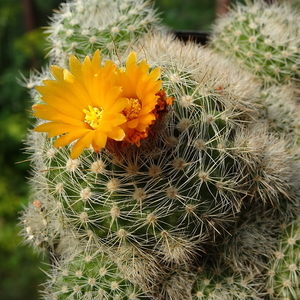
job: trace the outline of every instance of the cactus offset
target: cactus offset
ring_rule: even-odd
[[[212,47],[219,51],[241,65],[249,71],[257,75],[266,85],[280,83],[284,83],[299,80],[299,34],[300,14],[287,3],[280,1],[269,6],[262,0],[247,0],[245,5],[237,3],[225,17],[219,19],[214,26],[213,33],[211,39]]]
[[[300,269],[299,265],[300,261],[300,233],[299,220],[296,220],[288,224],[282,224],[281,226],[282,230],[278,244],[274,251],[267,270],[267,290],[271,299],[286,299],[288,300],[300,298],[300,287],[299,283]]]
[[[79,57],[83,58],[88,54],[93,54],[97,49],[101,49],[102,54],[110,57],[115,54],[133,44],[144,34],[150,31],[157,30],[162,30],[163,27],[159,24],[159,18],[150,0],[130,0],[126,1],[120,0],[115,1],[105,0],[98,0],[90,1],[76,0],[60,4],[59,10],[52,16],[50,25],[47,31],[51,48],[50,53],[52,60],[62,66],[66,63],[70,54],[75,54]]]

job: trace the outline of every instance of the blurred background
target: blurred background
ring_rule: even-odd
[[[22,77],[28,78],[31,69],[40,70],[46,63],[45,57],[47,44],[41,27],[47,26],[48,22],[53,10],[59,7],[60,0],[0,0],[0,120],[0,253],[0,300],[21,300],[28,299],[33,300],[38,299],[38,292],[41,283],[45,282],[47,269],[47,258],[37,254],[28,246],[22,244],[21,238],[18,234],[20,229],[17,225],[20,212],[27,203],[29,190],[26,177],[30,176],[28,157],[23,153],[24,143],[28,128],[32,128],[30,117],[31,101],[26,88],[20,84]],[[164,23],[172,29],[209,31],[216,16],[217,6],[217,0],[156,0],[156,5],[161,14]]]

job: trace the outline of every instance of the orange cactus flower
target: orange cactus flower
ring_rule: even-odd
[[[43,81],[44,85],[36,87],[44,104],[37,104],[33,106],[34,115],[41,119],[49,121],[38,126],[33,130],[40,132],[48,132],[48,137],[60,136],[54,142],[54,147],[62,147],[76,140],[71,152],[71,158],[75,159],[86,149],[92,145],[94,151],[98,152],[105,147],[108,139],[140,145],[140,140],[148,136],[149,127],[154,123],[157,117],[156,108],[162,95],[161,90],[162,83],[159,79],[160,75],[160,69],[156,68],[149,72],[150,68],[145,59],[138,65],[136,52],[131,52],[128,57],[125,68],[118,68],[113,62],[108,59],[102,67],[100,51],[98,49],[91,58],[87,56],[82,63],[71,54],[69,62],[69,70],[56,66],[51,66],[51,72],[55,79]]]

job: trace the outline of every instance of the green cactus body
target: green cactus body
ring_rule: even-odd
[[[192,300],[213,300],[230,299],[234,300],[236,299],[255,300],[262,299],[261,287],[257,283],[252,271],[248,270],[248,273],[243,274],[229,266],[224,265],[218,266],[212,266],[210,262],[210,266],[205,265],[199,269],[192,291]]]
[[[123,1],[95,0],[86,2],[81,0],[74,0],[66,3],[62,3],[59,11],[52,16],[50,26],[48,30],[50,43],[52,48],[50,53],[53,60],[61,65],[68,57],[72,53],[82,58],[89,54],[93,54],[96,49],[101,49],[102,55],[108,55],[128,48],[128,44],[135,43],[143,34],[158,28],[163,29],[159,24],[157,15],[150,1],[138,0]]]
[[[178,141],[176,146],[170,147],[153,140],[148,141],[138,149],[134,146],[126,146],[120,151],[115,150],[121,145],[115,145],[114,152],[104,151],[98,155],[86,150],[81,157],[72,161],[69,156],[69,151],[65,148],[55,151],[50,142],[46,142],[45,146],[51,146],[44,151],[54,153],[49,162],[44,174],[49,187],[49,192],[62,205],[69,223],[80,231],[92,230],[104,243],[117,244],[123,241],[139,245],[143,248],[152,250],[156,248],[167,256],[172,257],[172,251],[178,247],[193,255],[198,244],[227,226],[226,222],[231,222],[233,214],[239,207],[238,199],[242,196],[229,190],[228,186],[240,180],[234,171],[236,167],[234,159],[228,154],[224,153],[220,154],[223,149],[218,150],[218,142],[230,143],[230,141],[218,141],[217,134],[229,135],[222,119],[211,120],[207,122],[199,121],[200,112],[195,114],[195,119],[187,119],[189,128],[184,128],[182,119],[175,118],[168,123],[169,128],[164,127],[164,140],[171,136]],[[205,152],[198,148],[204,146],[200,141],[205,141]],[[198,108],[202,115],[202,109],[199,104]],[[224,222],[220,219],[226,215]],[[178,122],[182,127],[178,130]],[[196,144],[188,143],[194,140]],[[195,112],[198,107],[194,106]]]
[[[300,235],[299,220],[296,220],[286,226],[286,224],[282,226],[282,232],[279,239],[278,245],[274,252],[273,258],[270,260],[267,275],[267,289],[271,299],[282,299],[286,300],[297,299],[300,297],[300,284],[299,280],[300,276]]]
[[[271,131],[278,135],[283,135],[293,143],[298,143],[299,137],[299,107],[297,92],[296,88],[292,85],[282,85],[280,86],[273,86],[269,88],[262,90],[261,95],[262,104],[266,108],[264,112],[262,109],[262,119],[266,120],[268,123],[270,131]]]
[[[46,288],[44,292],[44,299],[55,299],[59,300],[66,299],[72,299],[76,300],[87,299],[108,299],[136,300],[149,299],[140,289],[129,282],[119,270],[116,264],[103,251],[88,249],[72,255],[70,258],[65,258],[63,263],[53,269],[51,274],[51,278],[46,285]]]
[[[299,29],[300,15],[290,6],[282,1],[269,6],[263,1],[246,1],[246,5],[238,3],[228,14],[216,22],[211,39],[211,44],[213,48],[239,63],[249,71],[257,75],[266,84],[290,82],[299,79]]]

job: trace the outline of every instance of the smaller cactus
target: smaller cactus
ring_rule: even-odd
[[[262,112],[262,117],[268,124],[270,131],[274,133],[279,136],[284,136],[292,142],[290,143],[299,142],[300,127],[300,123],[299,104],[297,92],[295,86],[291,85],[282,85],[280,86],[274,86],[264,89],[262,89],[261,94],[262,105],[266,108]]]
[[[246,273],[242,273],[229,265],[207,262],[203,266],[198,269],[198,273],[192,291],[192,300],[197,300],[258,300],[262,299],[262,284],[258,282],[255,277],[255,273],[251,269]]]
[[[267,291],[271,299],[277,299],[292,300],[300,298],[300,284],[299,280],[300,276],[300,224],[299,219],[287,224],[282,224],[282,231],[277,248],[274,252],[273,257],[269,263],[269,267],[267,271]]]
[[[218,20],[214,26],[211,41],[211,46],[215,49],[238,63],[251,72],[255,74],[267,85],[271,83],[285,83],[299,79],[300,73],[299,42],[300,28],[300,14],[287,3],[283,1],[279,1],[268,6],[263,0],[247,0],[245,5],[239,3],[231,9],[229,13]]]
[[[117,299],[124,300],[145,300],[149,299],[141,289],[128,281],[120,271],[117,266],[102,249],[88,249],[78,251],[68,258],[64,258],[63,263],[58,263],[54,266],[50,276],[51,278],[45,285],[44,300],[52,299],[63,300],[71,299],[75,300],[94,299],[100,299],[113,300]]]
[[[261,213],[257,209],[250,212],[242,214],[239,221],[235,225],[235,229],[231,235],[226,237],[222,240],[222,244],[217,251],[223,253],[223,258],[230,263],[236,269],[245,272],[250,268],[258,273],[264,272],[268,265],[269,258],[274,251],[277,244],[276,233],[278,233],[278,222],[273,218],[269,216],[260,217]]]
[[[49,39],[51,46],[50,55],[54,62],[63,65],[62,63],[67,61],[69,54],[75,54],[81,58],[93,53],[100,48],[103,55],[112,55],[117,48],[118,53],[123,49],[127,49],[129,44],[134,44],[142,34],[159,27],[159,20],[156,12],[152,4],[149,0],[118,0],[114,1],[106,0],[90,0],[86,1],[80,0],[75,0],[60,4],[60,10],[55,12],[52,17],[50,26],[47,31],[49,34]]]

